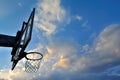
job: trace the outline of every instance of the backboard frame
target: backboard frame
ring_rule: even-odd
[[[29,18],[27,22],[23,22],[23,24],[21,30],[22,31],[18,31],[16,37],[16,43],[13,48],[11,53],[12,57],[11,61],[13,62],[12,69],[13,70],[18,62],[20,60],[26,56],[25,51],[25,50],[31,39],[33,26],[35,12],[35,8],[33,8],[33,11],[31,13]],[[29,32],[28,34],[26,33]]]

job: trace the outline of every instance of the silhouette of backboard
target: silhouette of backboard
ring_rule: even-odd
[[[35,12],[35,8],[34,8],[30,15],[30,16],[27,22],[23,22],[22,28],[19,32],[18,30],[15,40],[15,44],[13,48],[11,53],[12,57],[11,61],[13,62],[12,67],[12,71],[14,69],[19,60],[21,60],[24,56],[25,58],[26,52],[25,54],[25,50],[31,39],[33,26],[34,16]]]

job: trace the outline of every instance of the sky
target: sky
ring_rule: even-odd
[[[120,1],[118,0],[62,0],[14,0],[10,1],[6,0],[0,0],[0,34],[5,34],[15,36],[17,31],[21,29],[23,21],[27,21],[28,18],[33,8],[36,8],[33,30],[32,35],[32,39],[30,43],[27,47],[26,51],[32,51],[41,52],[44,56],[41,62],[40,68],[38,72],[34,73],[28,73],[24,71],[25,59],[21,60],[17,65],[13,71],[11,71],[11,52],[12,48],[6,47],[0,47],[0,80],[120,80],[120,61],[119,63],[120,56],[120,36],[119,38],[120,30],[120,4],[119,6]]]

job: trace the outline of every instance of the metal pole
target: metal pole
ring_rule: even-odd
[[[16,41],[16,37],[14,36],[12,36],[0,34],[0,46],[5,47],[13,47],[14,46]]]

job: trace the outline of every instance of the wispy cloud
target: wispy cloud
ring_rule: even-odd
[[[88,27],[88,21],[85,21],[82,25],[83,29],[84,28]]]
[[[95,80],[107,80],[105,79],[111,80],[111,77],[108,76],[103,74],[103,73],[106,69],[110,68],[119,64],[120,52],[120,36],[119,38],[120,30],[120,25],[110,25],[105,28],[95,40],[92,47],[87,44],[83,46],[81,46],[77,43],[75,41],[65,40],[55,40],[57,41],[51,40],[44,46],[44,44],[39,45],[33,50],[31,51],[40,51],[42,47],[43,48],[44,48],[44,57],[41,64],[40,70],[36,73],[25,73],[23,70],[23,63],[19,63],[16,68],[15,71],[11,72],[10,70],[6,69],[0,72],[0,75],[4,75],[0,77],[1,78],[3,79],[14,80],[18,79],[27,80],[25,79],[32,80],[36,79],[35,80],[39,79],[44,80],[63,80],[61,79],[68,80],[90,80],[88,79]],[[43,31],[45,36],[51,36],[56,33],[55,32],[59,30],[59,28],[58,24],[62,22],[67,14],[65,10],[60,4],[60,0],[40,0],[37,7],[37,14],[35,18],[35,24],[37,28],[42,30]],[[42,34],[37,34],[40,35]],[[88,54],[83,54],[86,53]]]
[[[65,41],[53,42],[47,46],[46,53],[44,56],[44,60],[42,63],[40,75],[42,76],[35,76],[37,77],[33,79],[41,79],[45,80],[49,78],[49,80],[54,80],[52,79],[60,80],[64,78],[64,80],[68,80],[68,79],[72,80],[76,79],[74,80],[84,79],[88,80],[89,78],[97,80],[101,80],[101,79],[105,80],[108,79],[110,80],[116,76],[109,76],[103,73],[107,70],[107,69],[113,67],[117,65],[119,65],[120,51],[119,52],[120,47],[119,43],[120,37],[119,39],[120,29],[120,25],[110,25],[101,32],[99,36],[95,39],[94,45],[91,49],[90,47],[92,46],[86,45],[83,47],[77,46],[79,45],[73,42]],[[82,49],[86,54],[88,51],[88,54],[83,55],[79,55],[80,49]],[[118,78],[117,75],[116,78]],[[44,74],[46,75],[41,75]],[[79,77],[78,75],[79,73]]]
[[[106,80],[106,78],[110,80],[111,80],[112,77],[108,77],[110,76],[104,74],[104,72],[108,69],[117,65],[119,65],[120,51],[119,52],[120,47],[119,43],[120,39],[119,37],[120,31],[120,25],[110,25],[102,31],[95,41],[94,44],[94,45],[90,50],[90,46],[88,45],[83,46],[85,47],[80,47],[79,45],[74,42],[62,40],[57,41],[53,41],[46,46],[46,50],[44,56],[41,66],[40,71],[37,73],[28,74],[24,72],[21,71],[21,69],[18,69],[18,73],[13,73],[7,74],[10,76],[8,77],[14,80],[22,77],[22,79],[30,79],[29,75],[30,77],[31,75],[31,79],[38,79],[47,80],[45,79],[54,80],[52,79],[60,80],[64,78],[64,80],[69,80],[67,79],[74,80],[84,79],[88,80],[90,78],[96,80],[102,80],[100,79]],[[80,54],[80,49],[84,49],[85,53],[89,52],[87,53],[89,54],[81,55]],[[3,74],[6,75],[6,73]],[[16,69],[15,71],[17,72]],[[78,75],[79,73],[79,77]],[[113,77],[115,77],[114,75]],[[4,78],[3,76],[2,78]],[[2,75],[2,72],[1,73]],[[24,74],[26,75],[23,75]],[[23,77],[24,76],[26,77]],[[6,77],[5,78],[6,80]]]
[[[39,0],[37,8],[37,13],[35,19],[35,24],[37,28],[42,30],[46,36],[49,36],[57,32],[57,31],[60,26],[58,26],[58,24],[64,21],[66,15],[66,11],[65,10],[61,5],[61,1],[59,0]]]
[[[81,27],[85,29],[88,29],[90,27],[89,24],[88,20],[85,20],[83,16],[78,15],[76,15],[73,17],[72,18],[73,21],[76,20],[80,22],[81,23]]]
[[[76,15],[76,19],[79,21],[83,20],[82,19],[82,16]]]

